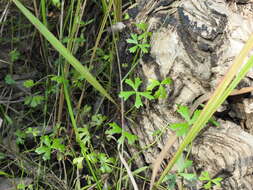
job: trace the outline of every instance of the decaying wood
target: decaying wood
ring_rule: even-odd
[[[253,31],[253,5],[252,1],[239,0],[235,1],[215,0],[186,0],[182,1],[162,0],[151,0],[147,2],[146,0],[140,0],[135,8],[135,13],[138,9],[138,14],[133,16],[133,20],[136,22],[146,21],[149,25],[150,29],[153,33],[151,41],[151,54],[143,57],[139,70],[139,74],[145,82],[150,78],[160,80],[169,77],[173,79],[173,84],[167,88],[169,96],[166,100],[159,100],[146,106],[141,112],[138,118],[138,125],[131,127],[132,132],[139,136],[139,143],[141,148],[143,148],[143,159],[138,159],[140,165],[147,164],[151,164],[162,149],[167,139],[172,138],[172,132],[167,128],[168,124],[181,122],[179,115],[175,112],[177,103],[191,107],[196,99],[201,96],[213,92],[219,81],[226,72],[250,35]],[[242,129],[239,123],[235,123],[237,119],[229,118],[233,121],[221,121],[221,126],[218,128],[210,127],[202,134],[198,138],[194,143],[192,154],[196,171],[209,171],[212,177],[221,175],[224,179],[222,183],[222,189],[252,189],[253,185],[253,136]],[[253,70],[251,70],[239,85],[238,89],[252,86],[253,74]],[[180,140],[173,145],[167,156],[168,160],[180,143]],[[161,139],[153,135],[156,130],[166,131]],[[195,184],[195,189],[199,189],[202,184]],[[145,149],[148,145],[153,144],[156,142],[155,146]],[[130,151],[134,154],[135,149],[130,147]]]

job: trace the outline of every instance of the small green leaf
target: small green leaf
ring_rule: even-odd
[[[189,124],[187,123],[177,123],[170,125],[170,128],[175,131],[176,131],[176,135],[178,136],[182,136],[186,134],[189,130]]]
[[[148,26],[148,24],[143,22],[139,23],[136,24],[136,25],[138,29],[142,30],[144,32],[147,30]]]
[[[210,181],[211,179],[208,172],[207,171],[203,171],[200,176],[199,179],[199,180],[204,181]]]
[[[43,154],[43,158],[42,156],[43,160],[47,161],[45,160],[50,160],[51,152],[51,150],[50,143],[49,146],[41,146],[37,148],[36,148],[35,152],[38,154]],[[45,136],[44,136],[40,139],[42,139],[43,143],[47,145],[48,143],[48,141],[47,143],[49,136],[48,138]],[[51,141],[50,138],[49,140]],[[43,138],[44,137],[46,138]]]
[[[170,78],[166,78],[160,83],[163,85],[167,85],[172,83],[172,79]]]
[[[42,157],[44,161],[52,159],[51,158],[51,149],[48,149],[48,151],[44,153]]]
[[[25,190],[26,185],[25,184],[21,182],[21,183],[18,184],[17,187],[18,190]]]
[[[94,164],[98,162],[97,156],[99,156],[94,152],[93,152],[89,154],[88,153],[87,158]]]
[[[11,85],[16,83],[16,82],[12,77],[11,75],[7,74],[4,79],[6,84]]]
[[[50,148],[45,146],[41,146],[41,147],[36,148],[35,152],[38,154],[42,154],[48,151],[52,151],[51,150]]]
[[[209,182],[204,185],[205,190],[206,189],[210,189],[212,187],[211,182],[210,180]]]
[[[167,98],[167,93],[166,89],[162,86],[160,86],[158,90],[160,93],[160,94],[159,98],[163,99]]]
[[[137,51],[138,47],[139,46],[134,46],[130,48],[129,47],[129,51],[132,53],[135,53]]]
[[[97,126],[98,127],[102,125],[107,118],[107,117],[101,114],[97,114],[93,115],[91,120],[92,120],[90,123],[91,126],[94,127],[92,126]]]
[[[192,161],[190,160],[184,160],[183,159],[182,164],[177,164],[178,170],[181,174],[183,171],[191,166],[192,166]],[[180,160],[179,158],[178,162]]]
[[[128,13],[126,13],[122,16],[124,16],[123,19],[126,20],[130,19],[130,17]]]
[[[220,126],[220,123],[215,120],[214,118],[210,118],[209,121],[211,123],[215,126],[218,127]]]
[[[15,134],[17,138],[16,139],[16,143],[19,144],[24,144],[24,140],[26,137],[26,133],[25,132],[20,130],[19,128],[15,133]]]
[[[111,123],[108,125],[112,128],[108,130],[106,130],[105,134],[112,135],[117,134],[121,134],[122,133],[122,129],[121,129],[115,122]]]
[[[136,108],[140,108],[138,107],[143,106],[140,95],[139,94],[138,92],[136,95],[135,103],[134,105]]]
[[[83,167],[82,163],[84,159],[84,157],[78,157],[73,159],[73,163],[75,166],[76,164],[78,169],[82,169]]]
[[[51,140],[49,136],[47,134],[46,136],[42,136],[41,139],[42,142],[49,147],[51,146]]]
[[[131,96],[137,93],[134,91],[122,91],[124,92],[120,92],[119,97],[123,98],[125,101]]]
[[[59,84],[63,84],[64,81],[67,82],[66,78],[65,80],[63,76],[53,76],[52,78],[51,76],[51,81],[54,81],[58,83]],[[78,74],[79,74],[79,73],[78,72]]]
[[[29,127],[30,128],[26,129],[25,133],[27,134],[31,134],[35,137],[38,136],[38,135],[40,131],[38,129]]]
[[[140,78],[138,77],[135,78],[134,89],[137,90],[138,89],[142,82]]]
[[[130,86],[136,91],[137,89],[135,87],[135,83],[130,79],[126,79],[125,82],[126,83]]]
[[[127,41],[126,39],[127,43],[134,44],[138,44],[138,41],[133,39],[127,39]]]
[[[138,92],[136,93],[144,97],[145,97],[150,100],[153,100],[154,98],[155,97],[150,94],[152,93],[147,91],[145,92]]]
[[[157,80],[153,79],[149,79],[149,83],[151,83],[147,86],[147,90],[150,91],[152,91],[155,87],[160,85],[160,82]]]
[[[9,54],[11,61],[12,62],[13,62],[17,61],[20,57],[20,52],[18,50],[14,49],[15,50],[12,50]]]
[[[6,176],[7,177],[11,177],[11,175],[5,172],[0,170],[0,175]]]
[[[127,139],[129,144],[132,145],[133,145],[138,138],[137,136],[125,131],[124,130],[123,134]]]
[[[27,81],[23,82],[23,86],[27,88],[30,88],[34,86],[35,84],[33,80],[25,80]]]
[[[124,144],[125,136],[122,135],[118,140],[117,143],[120,145]]]
[[[113,163],[113,158],[108,158],[106,154],[102,153],[101,152],[98,156],[99,161],[101,165],[100,169],[102,173],[110,173],[112,172],[112,168],[107,164]]]
[[[77,128],[80,140],[81,139],[82,139],[86,136],[90,136],[88,129],[88,127],[89,126],[85,125],[81,128]]]
[[[41,104],[44,99],[44,97],[39,95],[35,95],[37,96],[26,96],[25,99],[25,105],[29,105],[34,108],[35,107],[36,107],[40,104]]]
[[[188,123],[190,120],[190,115],[189,108],[187,106],[183,106],[179,105],[179,107],[177,111]]]
[[[187,180],[191,181],[196,179],[196,175],[193,173],[179,173],[180,176]]]
[[[135,34],[131,33],[130,35],[133,41],[135,41],[136,44],[138,44],[138,38],[137,34]]]
[[[51,0],[54,6],[58,8],[60,8],[61,2],[60,4],[60,0]]]
[[[176,174],[168,174],[168,176],[167,174],[163,180],[164,183],[165,181],[168,185],[168,190],[174,190],[175,189],[177,176]]]
[[[191,125],[196,121],[199,116],[201,112],[201,110],[195,110],[192,117],[189,122],[189,125]]]
[[[144,53],[148,53],[148,49],[147,48],[151,46],[148,44],[142,44],[138,46],[140,47],[142,52]]]
[[[57,138],[53,140],[53,144],[52,144],[51,148],[53,148],[62,152],[66,151],[65,150],[65,145],[61,143],[62,140],[58,138]]]
[[[218,186],[220,186],[220,182],[224,179],[220,177],[216,177],[218,178],[212,179],[212,182]]]

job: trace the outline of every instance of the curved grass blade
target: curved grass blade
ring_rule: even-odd
[[[72,66],[85,78],[88,82],[104,96],[108,98],[110,101],[116,104],[114,100],[100,84],[92,75],[89,71],[87,67],[83,66],[64,46],[61,43],[44,25],[26,8],[18,1],[20,0],[12,0],[19,9],[27,18],[39,31],[50,43]]]

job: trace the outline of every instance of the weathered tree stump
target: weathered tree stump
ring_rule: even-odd
[[[146,163],[151,164],[163,147],[167,139],[171,137],[171,131],[165,127],[169,124],[180,122],[181,118],[175,112],[177,103],[191,107],[198,98],[213,91],[221,78],[225,74],[235,57],[240,51],[249,36],[253,31],[253,5],[252,1],[242,0],[231,1],[219,0],[185,0],[181,1],[165,0],[139,0],[137,6],[128,11],[136,23],[145,22],[149,24],[150,29],[153,33],[151,41],[151,51],[149,56],[144,56],[139,67],[139,72],[142,79],[147,82],[149,78],[160,80],[169,77],[173,79],[173,84],[167,88],[169,96],[166,100],[161,100],[151,103],[141,110],[137,126],[131,126],[132,132],[139,136],[139,144],[143,148],[157,140],[152,134],[157,130],[165,130],[163,137],[159,139],[157,143],[150,148],[143,150],[143,159],[139,159],[139,165]],[[232,189],[253,189],[253,136],[249,134],[251,122],[247,121],[248,125],[244,130],[240,125],[245,119],[251,119],[251,110],[246,111],[249,117],[242,117],[237,115],[238,107],[234,106],[231,112],[229,105],[222,110],[227,110],[226,114],[232,117],[222,118],[220,127],[210,127],[203,132],[194,142],[192,150],[192,156],[196,171],[208,171],[212,177],[219,175],[223,177],[222,188],[227,190]],[[252,86],[253,73],[249,72],[246,78],[239,84],[238,88]],[[175,151],[179,143],[178,141],[173,147],[168,154],[168,160]],[[251,95],[247,93],[247,99],[252,100]],[[237,97],[230,100],[231,106]],[[131,148],[131,150],[134,155],[135,148]],[[199,189],[198,185],[194,189]]]

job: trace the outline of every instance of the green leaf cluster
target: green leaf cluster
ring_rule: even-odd
[[[13,50],[9,53],[9,54],[11,61],[12,62],[13,62],[17,61],[20,57],[21,56],[20,52],[16,49],[15,49]]]
[[[197,178],[196,174],[192,173],[188,173],[184,171],[191,166],[192,166],[192,161],[186,159],[185,161],[183,158],[177,162],[177,166],[178,170],[177,173],[173,174],[169,174],[164,178],[164,182],[166,181],[168,184],[168,189],[170,190],[174,190],[177,183],[177,179],[180,178],[182,178],[189,181],[197,180]]]
[[[148,53],[148,48],[151,46],[147,42],[148,37],[151,36],[151,32],[147,32],[148,26],[146,23],[138,23],[140,24],[136,24],[137,28],[141,30],[142,32],[143,33],[139,35],[131,33],[131,35],[130,33],[131,38],[127,39],[127,43],[135,45],[133,47],[129,48],[129,50],[131,53],[135,53],[140,49],[142,53]]]
[[[12,77],[11,75],[7,74],[4,79],[6,84],[11,85],[16,83],[16,82]]]
[[[137,76],[133,82],[131,79],[126,79],[125,82],[126,83],[134,90],[130,91],[124,91],[120,92],[119,97],[123,98],[126,101],[130,96],[135,95],[135,101],[134,105],[137,109],[138,108],[143,105],[142,101],[142,97],[147,98],[148,100],[159,99],[157,98],[162,98],[162,99],[167,97],[167,93],[165,87],[165,85],[171,84],[172,82],[173,81],[169,78],[166,78],[162,81],[161,82],[157,80],[153,79],[148,80],[150,81],[150,82],[146,89],[146,91],[141,92],[138,90],[140,86],[142,83],[141,79],[138,77]],[[154,95],[152,95],[152,91],[154,91]]]
[[[157,99],[159,98],[163,99],[167,98],[167,92],[165,88],[165,85],[168,85],[172,83],[172,80],[169,78],[165,78],[164,80],[160,82],[160,81],[153,79],[149,79],[150,83],[147,87],[148,92],[149,91],[153,91],[153,89],[158,88],[154,93],[154,97]]]
[[[215,185],[219,187],[221,186],[220,182],[224,179],[220,177],[219,177],[212,179],[207,171],[203,171],[205,172],[202,172],[200,177],[199,178],[200,181],[206,181],[208,182],[204,185],[204,189],[210,189]]]
[[[65,145],[63,144],[62,143],[63,140],[60,138],[51,138],[50,136],[46,135],[41,137],[41,146],[37,148],[36,148],[35,152],[38,154],[43,154],[43,160],[50,160],[51,158],[51,154],[53,150],[58,150],[60,152],[64,153],[65,149]]]
[[[190,113],[188,106],[183,106],[179,105],[177,112],[181,115],[186,122],[180,123],[171,124],[169,127],[174,131],[176,131],[176,135],[178,136],[182,136],[187,134],[190,128],[190,127],[196,120],[200,114],[201,111],[200,110],[196,110],[191,118]]]
[[[120,144],[123,144],[125,139],[127,139],[128,143],[131,145],[135,143],[135,142],[138,138],[137,136],[130,133],[124,130],[114,122],[112,123],[109,124],[109,125],[111,128],[107,130],[106,130],[105,134],[109,135],[110,136],[117,134],[121,134],[121,136],[118,140],[119,145]]]
[[[135,102],[134,106],[137,108],[144,105],[143,104],[141,98],[142,97],[144,97],[150,100],[154,99],[154,98],[151,94],[151,92],[147,91],[143,92],[139,92],[138,89],[142,82],[140,78],[138,77],[134,79],[136,80],[134,81],[133,81],[130,79],[126,79],[125,82],[126,83],[133,88],[133,91],[124,91],[120,92],[119,97],[123,98],[126,101],[130,96],[135,95]]]
[[[139,50],[140,48],[141,52],[146,53],[148,53],[148,49],[150,46],[150,44],[145,43],[141,43],[140,41],[142,38],[142,36],[138,36],[137,34],[131,34],[130,33],[131,37],[130,39],[127,39],[127,43],[132,44],[134,44],[134,46],[130,48],[129,49],[130,52],[133,53],[137,52],[138,48]]]
[[[29,96],[26,96],[25,99],[25,105],[28,105],[32,107],[33,108],[37,107],[38,105],[42,104],[42,103],[44,100],[44,96],[38,95],[33,95]]]
[[[112,172],[112,168],[111,165],[115,163],[115,159],[111,157],[108,157],[106,154],[102,153],[97,153],[93,152],[89,154],[88,153],[87,157],[91,162],[91,163],[95,164],[99,163],[100,166],[99,169],[102,173],[110,173]],[[73,164],[75,164],[79,170],[83,168],[83,160],[86,158],[82,157],[78,157],[73,159]]]
[[[190,129],[191,125],[192,126],[199,116],[201,112],[201,110],[197,110],[194,112],[192,117],[191,117],[189,109],[187,106],[178,105],[178,109],[177,111],[182,117],[186,122],[180,123],[171,124],[169,127],[170,128],[174,131],[176,131],[176,135],[179,136],[183,136],[187,134]],[[219,126],[219,123],[212,118],[208,121],[210,122],[216,126]]]

